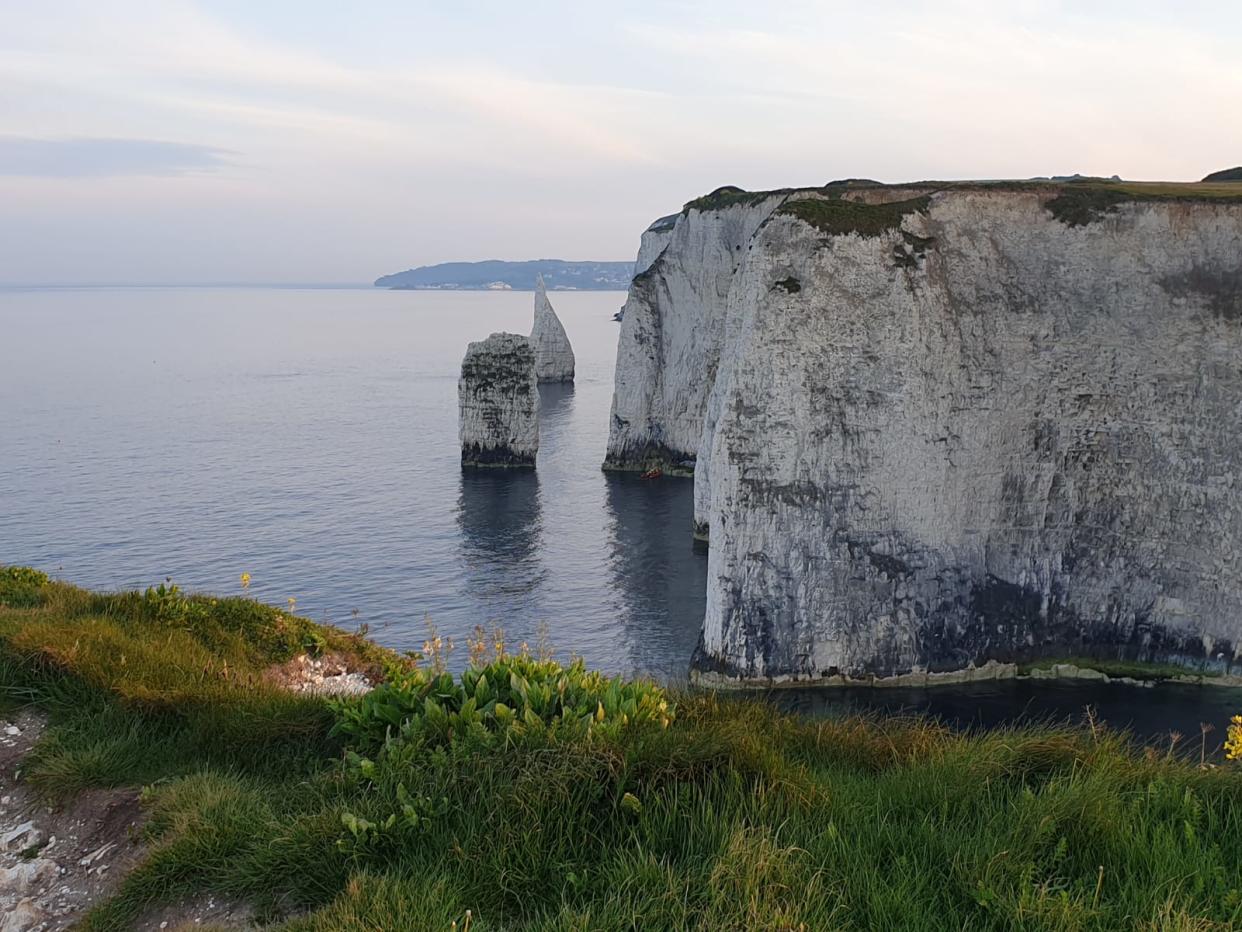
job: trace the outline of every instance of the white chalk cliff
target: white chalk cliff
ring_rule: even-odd
[[[537,382],[573,382],[575,369],[575,357],[566,332],[548,298],[542,275],[537,275],[533,325],[530,338],[534,346]]]
[[[607,466],[694,468],[697,529],[711,540],[707,609],[696,669],[708,679],[759,682],[932,673],[1048,655],[1088,655],[1169,661],[1218,670],[1237,668],[1242,641],[1242,200],[1163,196],[1105,186],[959,184],[901,188],[865,185],[754,194],[727,190],[692,203],[662,234],[667,242],[630,289],[621,329]]]
[[[539,442],[539,400],[535,369],[535,350],[528,336],[508,333],[493,333],[486,340],[470,343],[463,360],[458,388],[459,404],[459,433],[463,466],[531,467],[535,465]]]

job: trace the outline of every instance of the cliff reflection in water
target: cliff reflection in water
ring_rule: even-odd
[[[670,478],[645,482],[632,473],[606,473],[609,563],[615,587],[623,603],[619,616],[624,622],[624,634],[631,668],[679,681],[686,677],[690,659],[699,637],[705,606],[707,562],[706,552],[693,546],[691,531],[693,512],[692,486],[689,480]]]
[[[705,611],[706,554],[694,551],[691,540],[692,486],[684,480],[641,481],[635,474],[602,474],[592,432],[599,425],[580,416],[580,395],[596,386],[548,383],[540,386],[540,448],[537,470],[467,469],[461,472],[457,519],[460,532],[461,604],[472,625],[501,626],[511,647],[525,641],[534,646],[544,624],[558,659],[581,653],[590,665],[613,671],[637,672],[665,679],[684,679]],[[441,628],[460,642],[464,635],[461,622],[452,620]],[[458,668],[467,660],[460,649],[449,664]]]

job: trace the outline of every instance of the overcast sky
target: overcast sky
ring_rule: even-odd
[[[722,183],[758,189],[864,176],[888,181],[1090,173],[1185,181],[1242,162],[1242,27],[1235,2],[810,2],[568,2],[184,0],[0,0],[0,282],[358,282],[418,264],[485,258],[630,259],[648,222]]]

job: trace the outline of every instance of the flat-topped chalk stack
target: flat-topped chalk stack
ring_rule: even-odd
[[[504,332],[490,334],[487,340],[470,343],[463,361],[459,383],[459,432],[463,467],[535,467],[539,441],[539,382],[573,382],[576,361],[566,333],[548,299],[542,275],[537,276],[533,327],[530,337]]]
[[[538,382],[573,382],[575,372],[575,357],[566,332],[548,298],[542,275],[538,275],[536,282],[534,317],[531,338],[535,348],[536,360],[535,365]]]
[[[463,361],[459,383],[459,431],[463,467],[534,467],[538,448],[538,424],[539,402],[535,366],[536,355],[532,341],[524,335],[497,332],[482,341],[470,343]]]

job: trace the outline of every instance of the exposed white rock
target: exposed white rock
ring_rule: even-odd
[[[42,834],[32,821],[27,821],[0,835],[0,851],[21,850],[38,846],[42,840]]]
[[[570,382],[574,380],[575,366],[575,357],[566,332],[548,298],[542,274],[537,276],[536,285],[533,326],[530,338],[534,346],[537,382]]]
[[[637,267],[645,266],[632,283],[623,311],[605,468],[644,470],[658,465],[668,473],[689,473],[694,467],[708,394],[713,384],[725,332],[725,304],[736,266],[740,263],[756,230],[784,198],[773,194],[725,209],[688,208],[681,214],[658,221],[645,233]]]
[[[525,336],[508,333],[493,333],[486,340],[470,343],[463,361],[458,389],[459,401],[459,434],[463,466],[501,466],[534,467],[538,448],[538,391],[535,370],[535,352],[531,340]]]
[[[1123,656],[1228,669],[1242,646],[1242,302],[1242,202],[1123,201],[1064,221],[1048,209],[1060,187],[1017,189],[959,188],[911,203],[867,235],[811,225],[780,205],[822,195],[796,191],[679,217],[668,246],[631,288],[619,348],[609,464],[696,455],[696,517],[710,526],[708,601],[698,670],[743,681],[881,676],[954,670],[1090,645]],[[920,193],[883,189],[862,197],[891,201]]]
[[[659,219],[653,223],[644,232],[641,237],[639,251],[636,260],[633,274],[636,276],[646,272],[659,257],[670,242],[679,214],[673,214]]]
[[[16,903],[0,920],[0,932],[31,932],[45,923],[48,914],[33,898],[27,897]]]
[[[21,894],[59,874],[59,867],[53,860],[37,857],[30,860],[26,860],[7,868],[0,869],[0,894],[7,894],[15,892]]]

